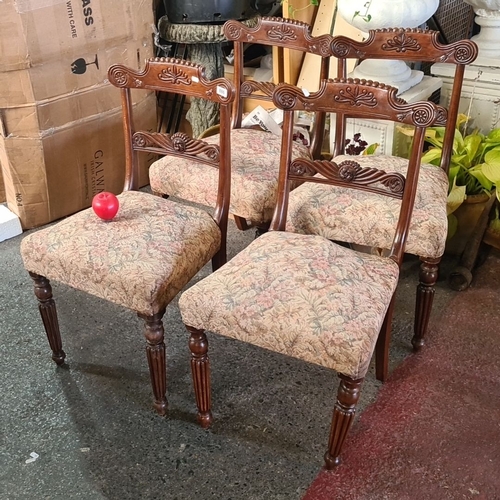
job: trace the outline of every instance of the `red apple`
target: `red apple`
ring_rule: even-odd
[[[98,217],[105,221],[109,221],[113,219],[117,213],[119,208],[119,201],[117,197],[112,193],[108,192],[102,192],[95,195],[92,202],[92,207],[94,211]]]

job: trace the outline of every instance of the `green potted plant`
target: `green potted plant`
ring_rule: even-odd
[[[486,135],[480,133],[477,129],[470,131],[469,126],[469,117],[461,113],[457,119],[455,134],[449,172],[448,217],[449,221],[448,242],[448,249],[454,253],[460,253],[484,206],[493,194],[498,185],[500,190],[500,128],[493,129]],[[444,127],[429,127],[426,133],[426,139],[431,147],[422,155],[422,163],[429,163],[438,166],[441,158],[445,131]],[[496,190],[496,196],[500,201],[500,191]],[[411,135],[412,131],[404,130],[403,132]],[[453,251],[454,244],[457,249]]]

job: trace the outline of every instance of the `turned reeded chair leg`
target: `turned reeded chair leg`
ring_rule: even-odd
[[[52,358],[57,365],[63,365],[66,355],[62,348],[62,344],[57,314],[56,307],[52,294],[52,288],[48,279],[43,276],[30,272],[30,275],[34,282],[34,289],[39,305],[39,309],[52,353]]]
[[[334,408],[331,426],[328,449],[324,456],[326,468],[333,469],[341,463],[340,455],[347,435],[355,417],[356,407],[360,394],[361,386],[364,379],[359,379],[355,380],[341,374],[338,375],[341,380],[338,391],[337,397],[337,401]]]
[[[168,405],[166,397],[166,360],[164,338],[164,329],[162,320],[165,310],[152,316],[138,314],[139,317],[145,321],[145,329],[144,333],[147,343],[146,350],[150,374],[154,397],[154,406],[159,415],[163,416],[167,414]]]
[[[376,344],[375,353],[375,360],[376,378],[384,383],[387,378],[389,363],[389,352],[392,329],[392,323],[395,301],[395,294],[392,299],[387,312]]]
[[[208,341],[205,332],[189,326],[185,326],[190,333],[189,346],[191,353],[191,368],[196,401],[198,412],[197,419],[200,425],[204,428],[208,428],[212,424],[211,399],[210,372],[210,367],[208,355]]]
[[[427,330],[435,292],[435,285],[437,281],[439,273],[439,264],[441,259],[435,259],[421,258],[421,263],[419,275],[419,284],[417,288],[414,327],[414,335],[412,341],[414,351],[418,351],[424,346],[424,338]]]

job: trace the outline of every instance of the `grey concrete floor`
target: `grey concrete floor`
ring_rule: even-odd
[[[154,414],[141,323],[134,313],[56,283],[53,287],[68,365],[58,369],[52,361],[29,277],[23,268],[19,252],[21,236],[0,243],[0,391],[0,499],[213,499],[284,500],[299,499],[320,470],[328,436],[329,423],[338,381],[335,372],[213,335],[209,335],[212,366],[214,425],[209,431],[203,430],[196,424],[194,397],[191,384],[187,338],[175,300],[165,314],[169,413],[165,419]],[[391,355],[392,368],[409,355],[418,260],[410,257],[405,263],[398,292]],[[231,222],[229,252],[233,256],[253,239],[253,232],[241,233]],[[360,411],[374,400],[381,384],[374,379],[373,366],[363,387]],[[432,321],[436,321],[452,294],[444,281],[439,281]],[[192,282],[200,279],[211,270],[207,265]],[[32,451],[40,455],[34,462],[26,463]]]

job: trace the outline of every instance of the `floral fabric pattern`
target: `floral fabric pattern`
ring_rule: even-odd
[[[343,187],[310,183],[303,184],[290,194],[287,223],[287,230],[305,234],[317,234],[336,241],[341,241],[385,249],[390,249],[393,240],[401,204],[400,200],[380,195]],[[446,206],[448,186],[448,178],[443,170],[435,166],[425,164],[421,166],[414,207],[405,251],[421,257],[438,258],[444,254],[447,231],[447,219]],[[389,156],[377,155],[373,156],[338,156],[333,161],[340,162],[347,159],[359,162],[361,166],[381,169],[387,172],[399,172],[405,175],[407,170],[407,160]]]
[[[143,314],[152,315],[163,309],[192,277],[210,260],[220,247],[221,237],[220,230],[211,216],[204,211],[167,200],[146,193],[129,191],[119,195],[120,209],[114,220],[105,223],[96,216],[91,208],[74,215],[54,225],[26,236],[21,243],[21,254],[27,270],[129,308]]]
[[[271,231],[254,240],[249,246],[214,273],[191,287],[180,296],[179,305],[184,323],[195,328],[208,330],[290,356],[327,367],[354,378],[361,378],[366,374],[379,332],[398,281],[399,269],[392,259],[361,253],[339,246],[320,236]]]
[[[263,223],[271,220],[277,197],[278,176],[281,146],[281,138],[270,133],[251,129],[233,129],[231,133],[231,160],[232,166],[231,197],[230,212],[234,214],[256,223]],[[217,193],[218,173],[215,168],[193,161],[166,156],[153,163],[149,172],[151,189],[155,192],[174,196],[197,203],[214,207]],[[305,146],[293,144],[293,157],[312,157]],[[219,144],[219,134],[203,139],[210,144]]]

